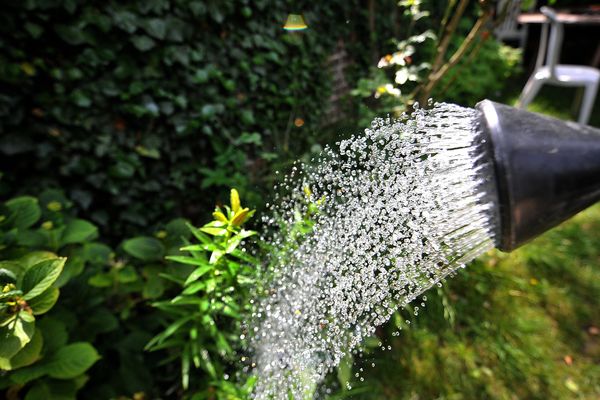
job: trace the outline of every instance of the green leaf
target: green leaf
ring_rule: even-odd
[[[24,196],[20,197],[14,198],[5,203],[11,214],[10,216],[13,226],[20,230],[25,229],[35,224],[39,219],[41,215],[41,210],[39,206],[38,201],[36,198],[28,196]]]
[[[4,322],[0,328],[0,359],[9,359],[19,352],[27,343],[29,343],[35,331],[35,318],[27,312],[21,311]]]
[[[77,377],[87,371],[100,357],[95,349],[90,343],[84,342],[77,342],[61,348],[52,356],[47,365],[48,375],[53,378],[60,379],[72,379]]]
[[[28,343],[6,363],[6,359],[0,358],[0,369],[8,370],[12,370],[30,365],[39,359],[43,344],[43,337],[41,331],[36,328],[34,334],[29,343]]]
[[[341,361],[337,368],[337,373],[338,381],[341,387],[345,389],[352,376],[352,372],[353,358],[352,354],[347,354]]]
[[[200,241],[204,244],[208,244],[212,243],[212,239],[208,236],[200,231],[199,229],[195,227],[190,224],[186,224],[194,236]]]
[[[44,352],[47,354],[51,354],[66,344],[68,340],[68,335],[65,323],[57,318],[54,318],[50,316],[46,316],[36,323],[36,324],[42,332],[44,336]]]
[[[206,282],[200,281],[202,282],[196,282],[191,284],[184,289],[183,294],[188,295],[194,294],[201,290],[203,290],[206,286]]]
[[[170,325],[161,333],[153,338],[145,347],[146,350],[149,350],[153,348],[155,344],[159,344],[179,330],[184,324],[196,317],[195,315],[190,315],[180,319],[176,321]]]
[[[123,244],[123,249],[132,256],[144,261],[157,261],[163,258],[165,250],[163,244],[157,239],[150,237],[138,237],[126,240]]]
[[[152,39],[146,36],[140,35],[136,35],[131,38],[131,41],[137,49],[144,52],[149,50],[154,47],[155,43]]]
[[[23,385],[31,381],[39,378],[47,374],[47,368],[46,364],[40,362],[26,367],[21,368],[13,372],[10,377],[13,382]]]
[[[228,232],[226,228],[207,227],[204,227],[200,228],[201,231],[213,236],[225,236]]]
[[[33,386],[27,393],[24,400],[46,400],[50,399],[55,400],[74,400],[78,397],[76,392],[84,386],[88,379],[84,374],[74,379],[66,380],[44,380],[36,382]]]
[[[186,280],[184,285],[186,286],[193,282],[197,280],[205,274],[213,269],[214,268],[210,265],[205,265],[198,268],[191,273]]]
[[[181,251],[188,251],[192,252],[205,251],[213,251],[218,248],[217,244],[213,243],[208,243],[210,244],[198,244],[185,246],[180,248]]]
[[[161,40],[165,39],[166,33],[166,24],[164,20],[165,19],[157,18],[146,20],[143,26],[147,33],[157,39]]]
[[[26,269],[24,265],[20,262],[14,261],[0,261],[0,268],[7,271],[9,275],[11,273],[16,277],[17,281],[21,278]]]
[[[113,280],[109,274],[103,273],[99,273],[94,275],[89,278],[87,283],[91,286],[101,288],[105,287],[109,287],[113,285]]]
[[[147,267],[144,270],[144,274],[146,278],[142,292],[142,296],[146,299],[154,299],[160,297],[163,293],[165,289],[164,281],[160,278],[158,269]]]
[[[34,315],[38,315],[43,314],[47,312],[54,306],[58,299],[60,292],[58,288],[53,287],[49,287],[45,291],[28,302],[28,304],[31,308]]]
[[[22,291],[25,293],[24,298],[26,300],[30,300],[44,292],[47,289],[56,281],[64,266],[66,258],[57,258],[43,261],[36,264],[27,270],[23,276],[23,280],[21,286]]]
[[[23,292],[20,290],[9,290],[11,291],[4,292],[0,292],[0,300],[9,299],[19,296],[22,296]]]
[[[81,219],[74,219],[67,223],[61,239],[61,246],[69,244],[77,243],[81,243],[95,239],[98,235],[98,230],[96,226],[89,222]]]
[[[0,286],[2,286],[9,283],[16,283],[17,279],[16,273],[6,268],[2,268],[0,265]]]
[[[33,251],[35,252],[30,252],[23,256],[18,261],[24,268],[26,270],[30,268],[34,265],[39,263],[42,261],[53,259],[57,259],[58,257],[57,255],[51,252],[45,251]]]
[[[167,256],[166,259],[180,263],[184,264],[202,266],[207,265],[207,261],[202,259],[198,258],[183,256]]]
[[[214,250],[211,254],[210,261],[209,259],[209,264],[216,264],[221,258],[221,257],[225,255],[225,251],[221,250]]]

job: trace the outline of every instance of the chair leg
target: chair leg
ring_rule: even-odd
[[[595,99],[598,89],[599,81],[597,81],[586,85],[584,94],[581,108],[578,121],[581,124],[587,124],[589,120],[594,104]]]
[[[521,94],[516,106],[520,108],[526,109],[529,104],[535,97],[543,84],[543,81],[536,79],[532,75],[527,82]]]

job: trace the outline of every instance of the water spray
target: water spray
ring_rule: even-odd
[[[511,251],[599,199],[600,195],[600,130],[542,116],[485,100],[474,109],[450,104],[436,104],[430,109],[417,108],[410,116],[400,120],[376,119],[363,134],[353,136],[327,148],[308,165],[297,164],[280,184],[282,190],[270,207],[272,213],[263,220],[275,237],[263,238],[274,246],[271,260],[273,279],[267,296],[261,298],[250,326],[252,357],[258,381],[253,395],[255,400],[321,397],[328,392],[318,383],[399,309],[409,307],[416,316],[425,305],[425,292],[452,276],[469,262],[492,248]]]
[[[511,251],[600,200],[600,130],[572,122],[568,122],[514,108],[485,99],[476,106],[481,112],[480,128],[488,138],[490,155],[493,161],[498,192],[499,224],[499,233],[496,239],[497,248],[504,251]]]

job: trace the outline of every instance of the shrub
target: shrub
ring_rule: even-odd
[[[314,137],[319,137],[320,118],[326,106],[331,81],[324,63],[339,38],[364,30],[362,11],[357,0],[313,3],[303,10],[310,29],[293,35],[280,29],[288,12],[295,9],[291,1],[198,1],[164,0],[124,2],[97,2],[30,0],[8,4],[0,17],[0,34],[7,39],[0,42],[0,129],[5,133],[0,139],[1,169],[11,172],[0,192],[8,193],[13,186],[26,193],[36,193],[40,186],[66,187],[74,206],[116,239],[177,215],[198,216],[202,210],[212,206],[212,196],[205,196],[208,187],[221,191],[234,185],[246,193],[250,203],[260,203],[256,184],[262,182],[272,162],[294,158],[308,148]],[[289,122],[300,116],[305,123],[300,129]],[[364,53],[351,51],[360,62]]]

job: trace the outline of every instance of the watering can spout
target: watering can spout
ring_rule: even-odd
[[[481,111],[480,127],[489,140],[489,149],[494,165],[498,194],[500,224],[499,235],[496,245],[500,250],[511,251],[596,202],[600,200],[600,129],[548,117],[485,100],[475,106]]]

